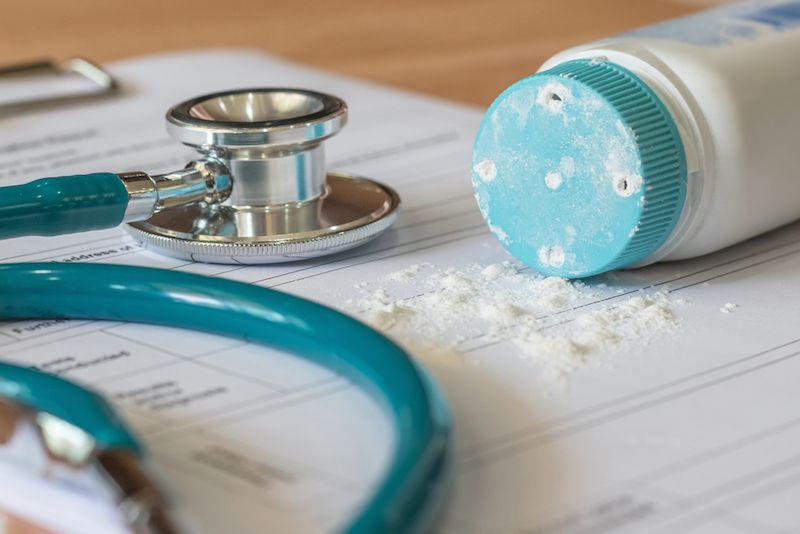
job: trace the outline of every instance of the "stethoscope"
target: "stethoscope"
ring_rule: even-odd
[[[345,125],[347,108],[342,100],[328,95],[296,89],[249,89],[199,97],[175,106],[166,115],[171,136],[197,149],[203,156],[180,171],[154,176],[140,172],[116,174],[106,173],[43,179],[23,185],[0,188],[0,238],[70,233],[130,223],[129,231],[148,248],[176,257],[223,263],[268,263],[303,259],[346,250],[374,238],[389,227],[398,215],[399,199],[393,190],[374,181],[325,171],[323,142]],[[287,350],[342,374],[378,400],[395,425],[394,454],[377,490],[342,532],[421,532],[430,526],[446,489],[451,455],[451,417],[439,389],[400,347],[364,324],[324,306],[283,293],[231,281],[158,269],[91,264],[0,264],[0,320],[63,318],[140,322],[210,332]],[[36,428],[49,457],[64,464],[93,468],[112,484],[128,522],[135,532],[172,533],[177,529],[167,516],[162,496],[138,461],[143,450],[108,404],[96,394],[63,379],[28,368],[0,363],[0,446],[12,440],[15,429],[30,423]]]
[[[196,97],[175,106],[167,112],[167,130],[173,138],[197,150],[201,157],[180,170],[153,176],[143,172],[105,173],[42,179],[24,185],[0,189],[0,238],[28,235],[53,235],[114,227],[126,221],[129,232],[146,247],[163,254],[184,259],[216,263],[243,263],[262,264],[310,258],[347,250],[374,238],[389,228],[399,215],[400,198],[391,188],[368,179],[325,170],[324,143],[347,123],[347,106],[340,98],[312,91],[273,88],[239,90]]]

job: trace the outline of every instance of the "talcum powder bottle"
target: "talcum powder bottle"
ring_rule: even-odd
[[[473,184],[478,205],[493,233],[511,253],[541,273],[577,279],[612,270],[692,257],[715,251],[800,218],[800,0],[773,0],[729,6],[641,29],[562,52],[546,62],[537,73],[510,86],[492,103],[483,120],[474,145]]]

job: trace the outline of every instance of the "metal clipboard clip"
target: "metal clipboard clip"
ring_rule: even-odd
[[[43,107],[64,105],[86,100],[110,96],[118,92],[119,85],[112,75],[94,63],[84,58],[75,57],[58,61],[50,60],[42,60],[0,67],[0,115],[28,112]]]

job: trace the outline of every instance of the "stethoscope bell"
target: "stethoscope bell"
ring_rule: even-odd
[[[128,226],[130,233],[148,248],[163,254],[193,261],[254,264],[283,262],[316,257],[353,248],[377,236],[389,228],[398,216],[400,199],[391,188],[364,178],[326,171],[323,142],[341,129],[346,124],[347,108],[344,101],[329,95],[299,89],[247,89],[201,96],[181,103],[166,113],[170,136],[202,153],[201,165],[222,169],[230,175],[232,185],[224,202],[209,200],[165,208],[146,221],[133,223]],[[180,181],[180,171],[174,175]]]

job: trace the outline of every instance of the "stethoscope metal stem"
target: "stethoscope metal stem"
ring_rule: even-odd
[[[128,193],[128,203],[124,218],[125,222],[145,221],[163,210],[194,203],[218,204],[224,202],[230,195],[233,186],[229,171],[218,161],[208,159],[190,162],[185,169],[164,174],[152,176],[140,171],[122,173],[118,175]]]

